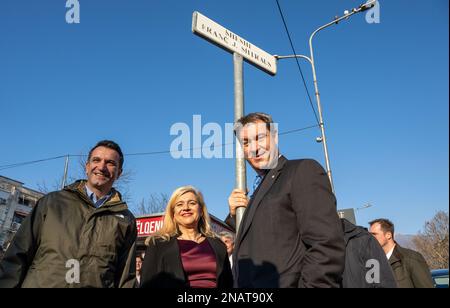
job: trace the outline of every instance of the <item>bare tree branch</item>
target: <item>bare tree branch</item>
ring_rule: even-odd
[[[433,218],[432,220],[426,222],[423,231],[413,238],[413,241],[419,251],[425,258],[429,266],[433,269],[448,268],[449,262],[449,216],[447,212],[439,211]]]
[[[169,199],[168,195],[164,193],[159,193],[161,194],[151,194],[147,200],[144,198],[135,206],[131,206],[131,211],[135,214],[139,216],[143,215],[147,215],[151,214],[160,213],[164,212]]]
[[[134,171],[130,169],[124,169],[124,170],[118,180],[114,183],[114,187],[120,192],[122,196],[122,200],[129,204],[132,202],[132,197],[131,193],[130,188],[134,179]],[[87,158],[87,156],[83,155],[79,155],[76,162],[75,167],[70,169],[67,177],[66,186],[80,179],[86,179],[86,173],[85,169]],[[53,186],[48,186],[46,182],[42,181],[37,184],[37,190],[45,194],[54,191],[60,190],[62,185],[63,177],[63,173],[54,180]]]

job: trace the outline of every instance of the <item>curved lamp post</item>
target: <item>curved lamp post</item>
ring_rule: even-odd
[[[274,55],[277,60],[293,58],[302,58],[306,60],[311,64],[313,76],[313,80],[315,89],[315,94],[319,116],[319,124],[321,131],[321,137],[317,139],[319,143],[322,142],[325,157],[326,171],[330,181],[331,186],[333,193],[335,192],[329,158],[326,135],[325,134],[325,128],[323,119],[319,88],[318,87],[318,82],[316,72],[314,55],[313,48],[313,39],[318,32],[335,24],[337,24],[344,19],[348,19],[352,15],[368,10],[375,6],[377,0],[369,0],[369,1],[350,11],[345,11],[343,17],[336,17],[335,20],[324,25],[315,30],[311,35],[309,41],[310,53],[310,57],[303,55],[292,55],[284,56]]]

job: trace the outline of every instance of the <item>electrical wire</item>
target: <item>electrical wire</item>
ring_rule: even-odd
[[[298,58],[295,58],[299,72],[300,72],[301,78],[309,100],[310,105],[313,111],[317,123],[320,127],[320,122],[313,104],[304,76]],[[280,4],[278,0],[276,0],[276,1],[284,26],[286,32],[294,55],[297,55],[287,24]]]
[[[0,165],[0,171],[24,166],[34,164],[55,160],[68,157],[85,157],[88,155],[80,154],[69,154],[48,158],[24,162],[4,165]],[[184,149],[180,151],[172,151],[168,150],[166,151],[160,151],[144,152],[124,154],[124,156],[130,157],[131,156],[151,156],[156,155],[176,153],[188,151],[199,150],[203,149],[205,147],[199,147],[195,148],[190,148]],[[279,136],[283,136],[303,131],[314,128],[319,127],[319,125],[312,125],[306,127],[287,131],[279,133]],[[222,147],[234,144],[235,142],[231,143],[223,143],[220,145],[214,147]]]

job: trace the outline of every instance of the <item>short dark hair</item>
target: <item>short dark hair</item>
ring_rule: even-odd
[[[99,147],[105,147],[116,151],[119,155],[119,168],[122,169],[124,161],[124,157],[122,151],[120,147],[116,142],[109,140],[101,140],[103,141],[99,141],[89,152],[88,158],[88,162],[90,161],[92,154],[95,149]]]
[[[262,121],[262,122],[266,123],[266,126],[269,131],[271,130],[271,124],[273,124],[273,120],[271,116],[267,114],[260,112],[254,112],[256,113],[251,113],[245,116],[244,116],[237,120],[237,124],[244,126],[250,123],[254,123],[258,121]],[[235,129],[235,134],[236,132],[236,127]]]
[[[392,234],[392,238],[394,238],[394,232],[395,230],[394,225],[390,220],[382,218],[380,218],[369,222],[369,225],[372,226],[372,225],[377,223],[381,225],[380,226],[381,229],[384,233],[389,232]]]

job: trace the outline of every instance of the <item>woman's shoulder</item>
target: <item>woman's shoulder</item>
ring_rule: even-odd
[[[219,242],[223,244],[223,243],[220,239],[219,237],[215,236],[206,236],[206,238],[210,241]]]
[[[219,249],[222,249],[226,251],[226,246],[222,241],[220,238],[213,236],[208,236],[207,238],[210,243]]]
[[[169,237],[167,238],[159,236],[149,236],[145,241],[146,246],[149,248],[162,248],[172,244],[175,239],[174,237]]]

